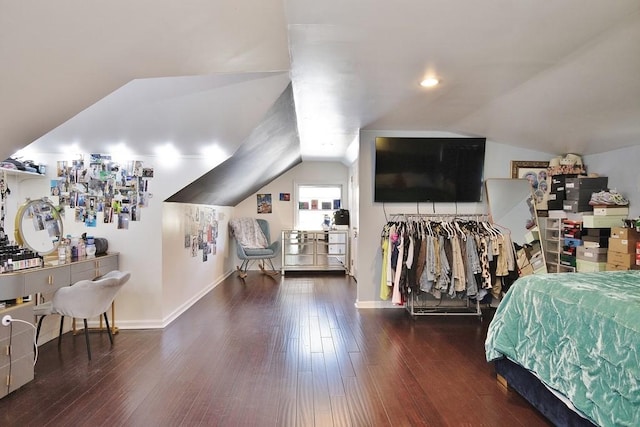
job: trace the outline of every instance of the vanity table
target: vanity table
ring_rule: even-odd
[[[56,260],[46,261],[44,267],[35,268],[0,274],[0,301],[20,300],[27,296],[39,294],[51,294],[61,287],[71,285],[80,280],[93,279],[103,275],[112,270],[118,269],[119,259],[119,253],[108,254],[66,262]],[[15,390],[33,379],[34,375],[33,361],[34,357],[33,341],[34,335],[34,329],[23,323],[15,322],[8,327],[0,326],[0,398]],[[13,304],[0,310],[0,318],[7,314],[16,319],[20,319],[30,323],[34,321],[33,311],[34,301]],[[112,305],[111,319],[115,328],[114,309]]]

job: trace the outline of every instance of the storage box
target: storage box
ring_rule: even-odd
[[[519,276],[525,276],[530,275],[534,273],[534,270],[530,263],[529,265],[528,263],[525,267],[519,269]]]
[[[607,248],[590,248],[583,246],[578,246],[576,252],[576,259],[581,260],[599,263],[606,263],[608,250]]]
[[[634,241],[634,246],[636,241],[640,240],[640,233],[634,229],[625,227],[621,227],[612,227],[611,232],[611,237],[614,238],[625,239]]]
[[[576,271],[581,272],[589,272],[606,271],[606,262],[594,262],[577,259],[576,264]]]
[[[628,270],[632,264],[635,264],[635,253],[629,253],[615,252],[610,249],[607,254],[607,264],[611,264],[613,265],[626,267]]]
[[[599,191],[607,189],[608,185],[608,177],[578,177],[574,178],[567,178],[565,181],[565,186],[566,190],[573,189],[591,189],[595,191]]]
[[[556,200],[548,200],[547,202],[547,206],[549,211],[562,211],[563,207],[564,197],[562,199]]]
[[[566,195],[565,200],[573,200],[580,201],[581,204],[588,204],[591,199],[592,195],[594,191],[588,188],[579,189],[575,189],[567,188],[565,195]]]
[[[580,239],[564,238],[564,247],[577,247],[581,245],[582,245],[582,240]]]
[[[611,228],[590,228],[586,230],[586,234],[589,236],[604,237],[610,237],[611,233]]]
[[[609,239],[609,250],[622,253],[635,253],[637,243],[640,239],[640,234],[633,229],[620,227],[616,227],[612,229],[611,236]]]
[[[593,215],[603,215],[605,216],[610,215],[621,215],[628,216],[629,212],[629,206],[593,206]]]
[[[562,254],[560,256],[560,264],[565,266],[576,267],[576,258],[577,257],[568,255]]]
[[[591,236],[587,235],[582,237],[583,242],[583,246],[590,248],[608,248],[608,242],[609,238],[607,237]]]
[[[524,238],[526,243],[531,244],[532,242],[540,240],[539,230],[537,228],[533,228],[535,229],[530,230],[526,233]]]
[[[626,239],[618,239],[611,237],[608,244],[609,246],[609,250],[613,252],[623,253],[624,254],[628,254],[635,253],[635,242],[630,242]]]
[[[614,271],[629,270],[629,268],[624,266],[607,263],[606,266],[606,271]]]
[[[591,212],[594,208],[588,204],[588,199],[585,203],[579,200],[569,200],[567,199],[562,202],[563,210],[570,212],[576,213],[581,212]]]
[[[606,228],[617,227],[623,224],[623,220],[627,218],[625,215],[596,216],[592,215],[583,215],[583,227],[588,228]]]
[[[576,178],[578,174],[560,174],[558,175],[551,175],[551,184],[552,188],[555,186],[564,186],[567,178]]]
[[[566,197],[564,190],[562,191],[551,191],[548,195],[547,200],[550,201],[559,201],[559,202],[563,201]]]

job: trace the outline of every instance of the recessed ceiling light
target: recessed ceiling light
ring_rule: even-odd
[[[420,85],[424,87],[433,87],[439,84],[439,80],[437,78],[433,77],[429,77],[421,81]]]

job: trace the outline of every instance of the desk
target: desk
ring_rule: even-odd
[[[80,280],[91,280],[103,275],[110,271],[118,269],[119,261],[119,253],[110,253],[104,255],[67,262],[51,261],[45,263],[45,267],[21,270],[14,272],[0,274],[0,300],[12,300],[35,294],[51,294],[61,287],[70,285]],[[0,354],[9,356],[4,357],[0,356],[0,398],[25,384],[33,379],[33,329],[26,325],[16,321],[11,328],[0,326]],[[0,318],[6,314],[10,315],[14,318],[33,323],[33,302],[28,303],[16,304],[0,310]],[[114,314],[112,306],[112,320],[115,326]],[[8,335],[13,328],[13,336]]]

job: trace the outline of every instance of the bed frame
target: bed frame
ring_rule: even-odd
[[[534,375],[526,369],[515,363],[505,358],[494,361],[494,364],[498,381],[501,385],[516,391],[556,426],[587,427],[594,427],[595,425],[589,420],[583,417],[569,407],[555,395]]]

